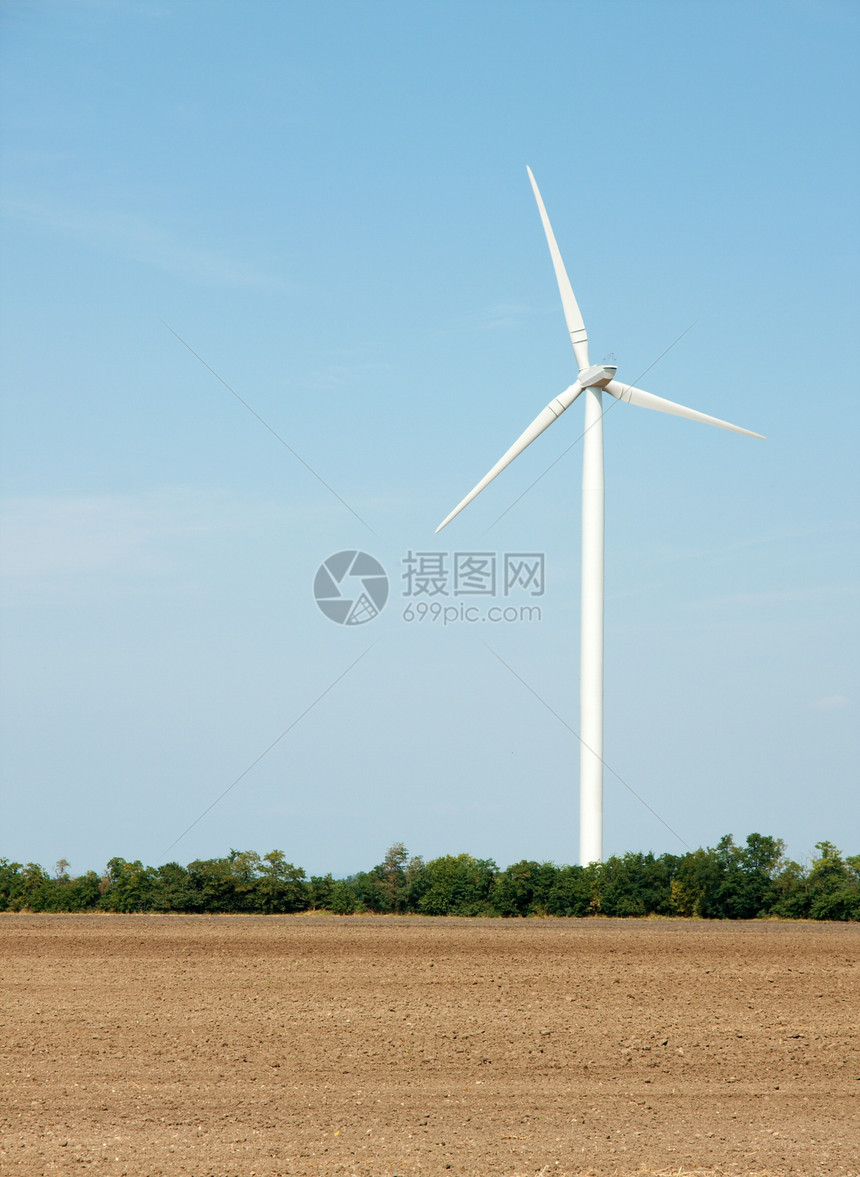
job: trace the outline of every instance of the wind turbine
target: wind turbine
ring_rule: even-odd
[[[603,824],[604,528],[603,392],[630,404],[699,421],[753,437],[764,436],[615,380],[616,366],[590,365],[585,325],[564,266],[546,210],[531,169],[527,168],[551,255],[572,347],[579,371],[575,382],[548,404],[496,464],[435,530],[439,532],[584,392],[585,396],[585,428],[583,438],[581,611],[580,726],[580,863],[602,862]]]

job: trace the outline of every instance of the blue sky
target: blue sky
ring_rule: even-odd
[[[506,864],[522,857],[575,862],[578,844],[578,744],[551,709],[577,729],[581,409],[578,403],[438,538],[433,529],[575,372],[548,253],[525,171],[534,169],[589,330],[593,360],[611,356],[631,383],[691,327],[640,382],[648,390],[768,435],[765,443],[616,403],[606,415],[606,762],[663,820],[606,773],[606,853],[680,851],[756,830],[781,836],[802,860],[821,838],[858,853],[858,197],[857,6],[847,3],[218,3],[6,2],[2,9],[2,428],[3,702],[1,856],[98,869],[113,855],[155,863],[277,847],[312,873],[368,868],[395,839],[427,857],[464,850]],[[544,553],[545,585],[539,622],[404,621],[407,552]],[[336,626],[316,608],[311,587],[321,561],[351,548],[375,555],[392,580],[386,609],[367,625]],[[296,725],[198,822],[210,804],[292,724]],[[275,432],[267,430],[208,369],[213,369]]]

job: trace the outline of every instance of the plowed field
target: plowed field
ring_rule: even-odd
[[[650,1173],[856,1177],[860,1172],[860,925],[574,920],[525,921],[348,917],[33,916],[0,915],[0,1172],[6,1177],[46,1177],[50,1174],[223,1177],[349,1174],[370,1177],[492,1177]]]

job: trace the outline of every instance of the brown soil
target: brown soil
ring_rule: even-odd
[[[860,1172],[860,925],[577,920],[522,921],[401,918],[0,915],[0,1171],[7,1177],[81,1173],[215,1177],[351,1174],[367,1177],[511,1177],[518,1175],[680,1173],[857,1176]]]

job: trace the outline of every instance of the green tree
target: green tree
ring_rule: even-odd
[[[786,860],[781,863],[780,868],[774,878],[771,905],[769,914],[783,918],[798,919],[809,917],[811,899],[809,887],[809,870],[796,862]]]
[[[383,897],[384,909],[396,913],[400,912],[406,898],[406,866],[409,856],[405,845],[401,842],[396,842],[388,850],[380,867],[377,885]]]
[[[832,843],[826,841],[815,844],[820,856],[813,860],[812,870],[809,878],[810,918],[822,920],[860,920],[860,858],[850,858],[847,863],[843,860],[840,852]]]
[[[237,905],[237,898],[235,890],[235,881],[230,860],[225,857],[205,860],[195,860],[188,864],[189,883],[196,897],[194,910],[213,913],[226,913],[241,910]]]
[[[497,914],[508,917],[549,914],[552,894],[558,870],[554,863],[523,860],[508,867],[496,875],[491,895],[492,907]]]
[[[120,857],[115,857],[108,861],[105,875],[102,880],[102,890],[100,905],[106,911],[131,913],[152,910],[154,893],[152,868],[144,867],[140,859],[130,863]]]
[[[311,889],[306,880],[306,874],[303,868],[297,867],[286,861],[284,853],[278,849],[265,854],[259,868],[259,876],[256,886],[256,892],[259,910],[265,913],[286,913],[306,910],[311,904]]]
[[[444,856],[428,862],[423,869],[421,879],[421,895],[418,901],[418,910],[425,915],[496,915],[490,899],[497,867],[493,860],[480,860],[465,854]]]
[[[383,861],[368,872],[360,872],[346,880],[353,893],[356,905],[362,909],[382,913],[397,913],[415,910],[416,896],[421,890],[418,880],[424,868],[421,857],[411,857],[403,843],[393,843],[387,852]]]
[[[718,896],[723,876],[723,869],[715,851],[701,848],[682,856],[670,884],[672,906],[677,915],[710,918],[723,914],[719,908]]]
[[[556,868],[554,881],[547,900],[547,910],[550,915],[562,917],[584,917],[590,913],[594,896],[597,874],[596,866],[566,865]]]
[[[79,912],[95,910],[99,905],[101,895],[100,878],[95,871],[90,870],[83,875],[68,879],[64,885],[62,891],[63,910],[71,912]]]
[[[424,865],[421,857],[411,857],[403,842],[396,842],[388,850],[382,863],[375,867],[371,873],[380,896],[380,902],[376,909],[386,912],[399,913],[410,910],[413,891],[417,876],[422,872]]]
[[[333,874],[329,873],[325,876],[312,876],[309,881],[310,895],[310,906],[312,910],[330,910],[334,884]]]
[[[56,884],[56,880],[52,879],[45,869],[36,863],[27,863],[22,872],[22,883],[21,908],[37,912],[45,912],[55,910],[58,898]]]
[[[350,882],[343,880],[335,881],[330,873],[323,877],[312,877],[310,881],[311,899],[311,905],[313,909],[326,910],[336,914],[353,914],[362,907],[360,901]]]
[[[651,853],[628,853],[621,857],[611,857],[604,863],[600,873],[600,908],[603,914],[617,917],[644,916],[650,914],[670,914],[673,909],[671,883],[677,860],[670,856],[664,856],[658,859]]]
[[[354,895],[357,910],[379,913],[389,910],[384,906],[385,901],[382,891],[378,885],[379,881],[378,867],[372,871],[362,872],[350,876],[344,881]]]
[[[193,913],[201,910],[199,894],[187,869],[177,862],[171,862],[159,866],[154,872],[152,895],[152,910],[164,912],[184,912]]]
[[[344,881],[334,881],[329,901],[329,910],[335,914],[348,915],[360,910],[360,904],[355,893],[348,883]]]
[[[9,911],[19,910],[19,901],[23,891],[22,864],[3,858],[0,862],[0,910]]]

